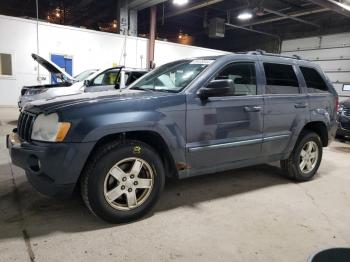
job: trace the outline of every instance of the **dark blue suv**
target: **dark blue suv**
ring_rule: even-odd
[[[31,184],[39,191],[47,195],[67,197],[79,186],[84,202],[94,214],[110,222],[117,223],[130,221],[141,217],[154,206],[163,187],[166,176],[183,178],[279,160],[286,176],[299,181],[310,180],[315,174],[322,159],[322,148],[327,146],[336,132],[338,97],[331,83],[318,66],[298,57],[287,57],[255,51],[246,53],[178,60],[164,65],[141,77],[127,89],[113,92],[89,93],[34,102],[25,107],[18,120],[18,127],[6,138],[13,164],[23,168]]]

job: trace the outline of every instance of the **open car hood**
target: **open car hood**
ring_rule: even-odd
[[[53,74],[64,82],[69,82],[71,83],[75,81],[75,80],[72,76],[67,73],[61,68],[52,62],[47,60],[36,54],[32,54],[32,58],[36,61],[47,70],[52,74]]]

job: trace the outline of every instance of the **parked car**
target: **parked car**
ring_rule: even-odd
[[[338,114],[338,128],[336,134],[339,137],[343,138],[350,137],[350,99],[348,99],[346,100],[341,102],[339,107]]]
[[[28,180],[36,189],[46,195],[67,197],[79,186],[86,206],[96,215],[112,223],[127,222],[142,217],[154,206],[161,193],[166,176],[184,178],[279,160],[286,177],[299,181],[306,181],[313,178],[320,165],[323,147],[327,146],[333,138],[337,128],[336,124],[338,97],[330,81],[316,64],[293,57],[286,57],[260,52],[250,52],[243,54],[231,54],[220,56],[180,60],[163,65],[140,78],[129,87],[118,92],[85,93],[69,97],[36,102],[26,107],[19,117],[18,126],[6,139],[13,164],[25,169]]]
[[[45,59],[35,54],[32,54],[33,59],[36,61],[58,79],[58,83],[32,86],[24,86],[21,91],[21,94],[18,100],[18,105],[21,110],[28,102],[30,102],[41,99],[52,98],[58,96],[62,96],[86,92],[96,92],[124,88],[143,75],[148,71],[143,69],[116,67],[101,69],[100,70],[94,69],[87,70],[74,77],[71,76],[62,69],[52,62]]]

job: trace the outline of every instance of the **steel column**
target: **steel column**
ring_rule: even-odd
[[[154,60],[155,39],[156,31],[156,13],[157,9],[156,6],[152,6],[150,9],[150,28],[148,45],[147,66],[149,69],[153,69],[155,67]]]

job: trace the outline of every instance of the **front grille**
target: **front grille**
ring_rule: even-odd
[[[342,128],[345,129],[350,130],[350,122],[348,122],[346,123],[342,122],[340,123]]]
[[[18,120],[17,129],[18,135],[22,140],[29,141],[31,140],[31,136],[32,128],[34,123],[35,117],[35,115],[24,111],[25,112],[21,112]]]
[[[344,108],[343,110],[343,114],[346,116],[350,116],[350,108]]]

